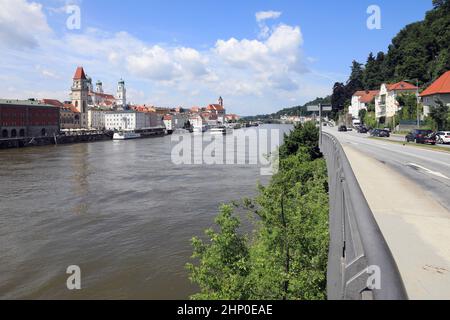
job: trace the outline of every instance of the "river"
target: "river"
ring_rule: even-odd
[[[92,143],[4,150],[0,152],[0,299],[186,299],[197,290],[190,282],[184,266],[192,254],[190,239],[203,234],[204,229],[212,226],[220,204],[256,195],[256,182],[266,183],[271,178],[261,175],[259,166],[241,165],[175,165],[171,160],[171,137],[123,141],[111,141]],[[66,268],[75,264],[81,268],[81,290],[68,290]],[[283,132],[289,131],[290,126],[262,126],[266,128],[279,128]]]

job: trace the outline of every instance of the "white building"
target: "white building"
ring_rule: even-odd
[[[364,109],[367,110],[368,105],[372,102],[379,93],[381,91],[377,90],[370,90],[365,91],[358,91],[353,94],[351,101],[351,105],[349,108],[349,114],[351,114],[353,119],[359,119],[359,112]]]
[[[375,98],[375,104],[376,118],[379,119],[383,117],[387,119],[394,117],[399,110],[399,103],[397,102],[397,98],[399,94],[408,93],[416,93],[418,89],[417,87],[413,85],[403,81],[393,84],[382,84],[380,90],[379,94]]]
[[[195,130],[195,128],[200,129],[205,126],[207,125],[207,123],[204,118],[200,115],[198,114],[194,114],[196,115],[192,115],[189,119],[191,125]]]
[[[163,119],[164,125],[167,131],[173,131],[177,129],[184,128],[187,121],[188,121],[188,117],[184,115],[179,114],[175,114],[175,115],[170,114],[165,116],[164,117]]]
[[[89,109],[91,110],[88,110],[88,128],[91,129],[97,129],[101,130],[106,127],[105,126],[105,111],[93,109]]]
[[[158,127],[163,126],[162,118],[163,117],[155,113],[131,111],[115,111],[111,112],[105,112],[104,116],[105,126],[106,130],[122,130],[126,129],[133,130],[145,128]]]

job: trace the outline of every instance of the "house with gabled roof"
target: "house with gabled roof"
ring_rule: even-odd
[[[425,116],[429,114],[431,108],[437,106],[437,101],[441,101],[445,104],[450,105],[450,71],[447,71],[442,75],[427,88],[419,95],[422,101],[424,108],[424,114]]]
[[[399,110],[399,104],[397,98],[400,94],[409,93],[416,94],[419,88],[405,81],[401,81],[393,84],[382,84],[379,92],[375,98],[375,108],[377,121],[381,119],[379,118],[389,119],[394,117]]]
[[[374,102],[375,98],[379,93],[379,90],[368,90],[364,91],[356,91],[353,95],[351,100],[351,104],[349,108],[349,112],[355,120],[359,118],[359,112],[364,109],[367,110],[368,105],[372,102]]]

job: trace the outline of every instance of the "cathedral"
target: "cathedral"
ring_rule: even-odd
[[[94,109],[106,111],[110,110],[125,109],[127,108],[125,81],[122,78],[118,83],[116,96],[104,92],[101,80],[96,82],[95,91],[93,85],[92,80],[93,79],[86,75],[83,67],[78,67],[73,78],[73,84],[71,90],[71,95],[72,105],[81,113],[80,121],[81,127],[87,127],[87,114],[89,110]]]

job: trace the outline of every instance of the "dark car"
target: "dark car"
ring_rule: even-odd
[[[371,131],[371,136],[376,137],[390,137],[390,133],[386,130],[382,129],[375,129]]]
[[[357,130],[358,133],[365,134],[369,132],[368,128],[361,126],[362,127],[358,127]]]
[[[427,144],[436,145],[437,141],[437,137],[436,133],[433,133],[431,134],[426,137],[425,138],[423,142],[425,144]]]
[[[427,137],[431,135],[434,132],[431,130],[427,130],[417,129],[413,129],[405,138],[405,139],[407,142],[426,143],[425,141]]]
[[[339,125],[338,131],[341,132],[347,132],[347,127],[345,125],[341,125],[340,127]]]

